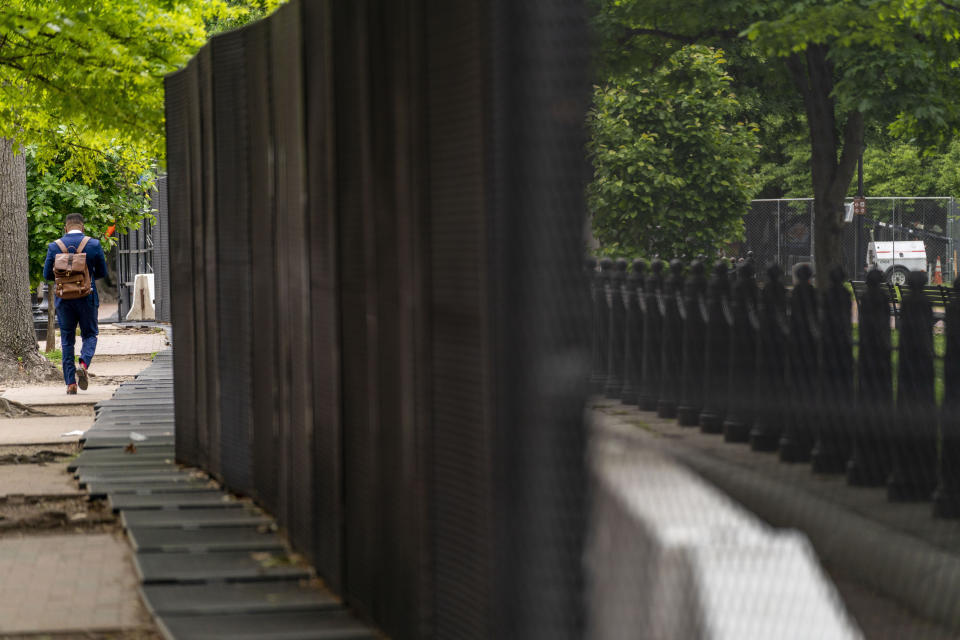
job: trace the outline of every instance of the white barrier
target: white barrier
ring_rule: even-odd
[[[599,640],[684,640],[695,638],[726,640],[852,639],[862,637],[843,607],[836,590],[820,568],[806,537],[797,532],[774,530],[683,467],[636,443],[607,437],[595,429],[590,457],[593,479],[593,511],[587,550],[588,637]]]
[[[124,318],[129,321],[155,321],[154,292],[154,274],[137,274],[135,277],[133,294],[131,298],[131,309]]]

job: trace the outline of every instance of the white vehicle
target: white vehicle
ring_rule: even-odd
[[[925,247],[923,241],[914,240],[904,241],[880,241],[870,242],[867,247],[867,262],[868,268],[875,267],[883,272],[888,283],[896,285],[905,285],[907,276],[910,271],[927,271],[927,259]]]

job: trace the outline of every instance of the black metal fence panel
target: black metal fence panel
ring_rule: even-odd
[[[196,376],[196,357],[193,256],[192,229],[192,210],[193,188],[190,147],[190,95],[189,86],[193,78],[193,71],[189,68],[167,77],[165,81],[165,98],[168,178],[170,202],[170,261],[171,293],[177,294],[170,298],[171,320],[177,331],[177,347],[174,359],[175,410],[176,424],[176,452],[178,460],[195,465],[199,463],[198,454],[196,413],[197,401],[195,382]]]
[[[311,557],[323,579],[394,638],[581,636],[581,556],[585,492],[583,411],[588,360],[581,248],[583,156],[582,122],[588,97],[584,9],[575,1],[555,0],[530,8],[507,3],[403,1],[343,3],[293,0],[268,20],[216,38],[183,73],[168,79],[171,212],[171,246],[188,258],[192,273],[180,267],[173,282],[177,359],[178,458],[207,468],[278,515],[296,548]]]
[[[268,22],[259,22],[243,30],[246,52],[246,106],[249,122],[249,155],[248,162],[250,194],[251,253],[251,287],[255,301],[252,307],[252,324],[255,329],[255,340],[252,344],[256,381],[251,390],[253,465],[254,494],[263,505],[274,513],[279,513],[279,450],[278,387],[274,382],[277,377],[277,347],[278,317],[281,311],[275,303],[276,272],[275,267],[275,239],[276,229],[274,207],[275,188],[272,120],[271,116],[270,31]]]
[[[343,589],[342,533],[343,511],[342,497],[343,485],[340,359],[340,315],[338,225],[335,182],[332,34],[333,29],[330,3],[310,2],[303,5],[304,58],[312,62],[304,66],[305,133],[306,149],[306,180],[309,188],[307,203],[310,228],[310,324],[313,389],[313,457],[324,464],[314,464],[313,491],[313,558],[318,570],[333,589]]]
[[[216,288],[218,343],[216,351],[218,371],[227,372],[219,394],[219,413],[221,417],[220,452],[223,478],[236,490],[248,494],[252,491],[251,445],[252,419],[251,401],[253,378],[253,341],[252,316],[253,292],[250,288],[252,247],[250,229],[248,147],[245,69],[246,56],[243,33],[234,31],[217,37],[210,43],[213,72],[213,123],[215,163],[214,176],[214,209],[222,220],[215,230],[217,249],[214,283]]]
[[[495,341],[490,362],[494,395],[492,469],[494,508],[494,638],[582,638],[580,555],[585,526],[584,430],[580,413],[586,399],[589,347],[582,330],[589,324],[588,298],[581,270],[584,155],[585,138],[583,124],[590,84],[586,4],[575,0],[547,0],[531,3],[502,0],[495,3],[488,45],[493,59],[489,138],[487,214],[491,220],[487,258],[492,279],[486,312]]]
[[[198,151],[200,158],[202,193],[200,206],[194,211],[197,234],[195,238],[195,266],[200,265],[203,271],[203,286],[199,288],[201,302],[197,305],[202,317],[199,331],[202,335],[202,375],[198,375],[198,384],[202,385],[201,397],[205,399],[203,421],[200,425],[201,439],[201,454],[206,460],[205,466],[216,476],[223,475],[220,454],[221,425],[220,418],[220,371],[218,355],[219,345],[218,299],[219,251],[217,240],[217,226],[232,224],[232,212],[219,210],[216,203],[215,176],[216,159],[214,145],[214,115],[212,47],[207,46],[197,55],[199,95],[200,141]]]
[[[155,293],[155,305],[156,321],[171,323],[170,308],[170,245],[169,238],[170,228],[169,217],[168,184],[166,175],[161,175],[157,179],[152,199],[152,206],[156,213],[157,222],[154,228],[154,239],[153,243],[154,253]]]

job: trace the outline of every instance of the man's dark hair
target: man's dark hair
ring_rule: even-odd
[[[82,215],[78,213],[69,213],[65,218],[65,226],[84,226],[84,219]]]

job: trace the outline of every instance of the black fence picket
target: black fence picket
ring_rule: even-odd
[[[596,272],[591,282],[592,286],[591,290],[593,307],[593,318],[594,326],[592,368],[590,383],[592,390],[596,392],[603,391],[605,387],[608,373],[609,351],[609,305],[607,294],[613,261],[608,258],[604,258],[599,261],[600,270]]]
[[[789,415],[785,422],[779,449],[780,459],[785,462],[804,462],[810,459],[815,425],[818,416],[817,397],[815,382],[819,336],[817,322],[818,313],[816,292],[810,281],[813,274],[809,264],[799,264],[794,272],[794,285],[790,297],[790,338],[788,352]]]
[[[810,264],[796,264],[788,293],[780,265],[770,264],[759,287],[752,258],[735,262],[735,282],[729,282],[730,260],[717,260],[708,281],[703,260],[693,260],[685,277],[685,263],[674,259],[667,274],[663,260],[653,259],[645,278],[644,260],[636,259],[623,287],[618,285],[626,263],[606,261],[593,275],[593,291],[605,286],[609,298],[594,307],[608,322],[595,324],[595,345],[607,339],[609,363],[623,361],[622,401],[689,427],[698,423],[704,433],[723,433],[727,442],[748,442],[754,451],[777,451],[782,462],[809,462],[814,473],[844,473],[850,486],[885,486],[889,501],[932,500],[935,517],[960,518],[960,335],[960,289],[940,289],[946,302],[943,405],[937,409],[935,393],[934,315],[923,272],[911,273],[898,311],[899,347],[892,345],[892,304],[881,271],[868,272],[865,283],[847,284],[843,270],[836,267],[819,289],[814,286]],[[619,383],[619,363],[606,369],[606,376]],[[851,289],[857,296],[857,328],[853,327]],[[621,311],[622,304],[623,326],[614,316]],[[622,341],[611,334],[623,331]]]
[[[758,326],[757,317],[757,291],[752,262],[745,262],[738,266],[736,281],[732,287],[730,311],[727,320],[730,326],[729,360],[728,395],[728,408],[723,424],[724,439],[729,442],[748,442],[753,420],[753,397],[756,374],[756,335]]]
[[[697,426],[703,405],[704,387],[706,330],[708,318],[706,300],[707,281],[705,275],[705,262],[699,259],[691,264],[689,277],[685,281],[682,303],[679,307],[683,318],[682,359],[680,382],[681,394],[677,414],[678,423],[683,426]]]
[[[900,322],[899,359],[897,370],[896,422],[889,441],[893,456],[893,468],[887,486],[889,501],[925,500],[930,498],[936,483],[936,418],[934,398],[934,355],[932,333],[932,307],[922,292],[927,279],[925,272],[911,272],[907,278],[908,290],[902,301]]]
[[[938,485],[934,498],[934,515],[943,518],[960,518],[960,278],[954,283],[945,312],[944,396],[940,414],[941,424],[941,449],[938,468]]]
[[[682,356],[683,323],[681,309],[683,305],[684,267],[680,260],[674,259],[670,264],[670,273],[666,280],[662,294],[657,301],[662,323],[661,348],[661,383],[657,409],[658,415],[662,418],[676,418],[679,397]]]
[[[767,268],[765,285],[760,295],[759,316],[759,338],[757,342],[757,380],[755,388],[755,413],[753,426],[749,435],[751,449],[759,451],[777,451],[785,415],[783,404],[786,399],[786,350],[788,334],[786,311],[787,298],[780,267],[774,264]]]
[[[606,297],[609,307],[609,342],[608,369],[604,391],[605,396],[612,399],[620,399],[624,384],[626,312],[625,299],[623,289],[626,283],[626,276],[627,262],[623,258],[615,260],[614,268],[607,284]]]
[[[624,286],[623,293],[626,308],[625,327],[625,340],[624,383],[621,395],[621,401],[625,404],[637,405],[639,401],[641,373],[643,330],[643,316],[640,302],[643,295],[645,264],[642,260],[637,259],[633,262],[631,271]]]
[[[729,344],[729,327],[727,312],[729,292],[728,263],[724,260],[718,260],[715,264],[707,289],[706,338],[703,406],[699,418],[700,429],[706,433],[721,433],[727,405],[728,354]]]
[[[866,289],[859,303],[859,352],[857,362],[857,375],[858,383],[855,419],[852,423],[855,429],[852,455],[847,468],[847,479],[850,484],[870,486],[884,484],[890,470],[890,456],[886,443],[890,434],[893,397],[891,356],[892,352],[889,301],[883,282],[883,273],[875,268],[866,275]]]
[[[644,318],[641,391],[639,401],[640,408],[644,410],[656,411],[660,392],[662,350],[661,346],[662,332],[662,316],[659,309],[663,285],[663,274],[664,264],[662,260],[656,259],[651,262],[651,272],[645,280],[643,311]]]
[[[851,319],[851,298],[845,287],[845,275],[840,267],[836,267],[829,273],[829,282],[822,293],[820,321],[821,348],[817,380],[819,385],[819,405],[825,409],[817,422],[816,441],[811,455],[814,472],[840,473],[845,471],[850,454],[851,433],[849,428],[851,416],[849,406],[853,399],[853,365]]]

